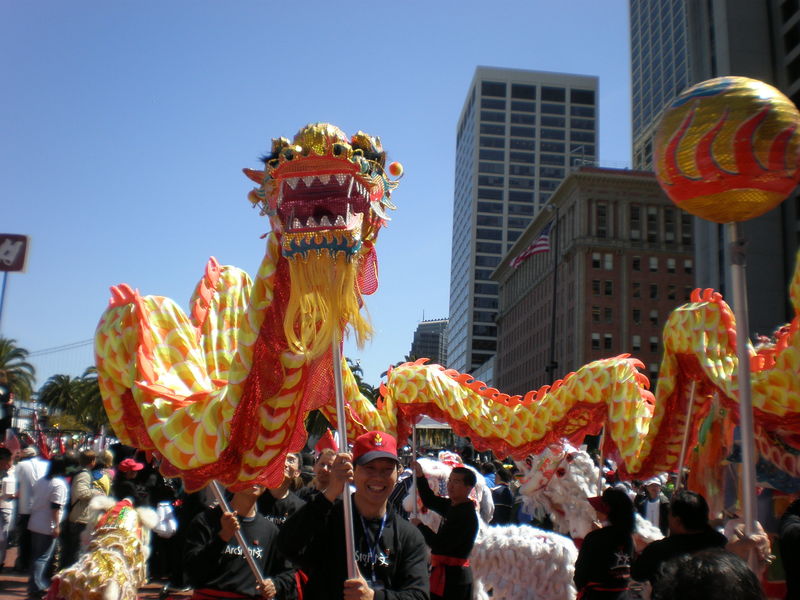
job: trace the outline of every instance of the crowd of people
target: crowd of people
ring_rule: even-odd
[[[149,566],[151,579],[166,580],[164,593],[193,590],[194,599],[245,598],[445,599],[468,600],[474,597],[470,555],[481,525],[533,524],[547,528],[547,518],[531,515],[517,491],[515,465],[496,461],[477,462],[469,452],[462,456],[465,465],[453,468],[442,497],[429,488],[421,467],[412,457],[399,457],[396,440],[384,432],[370,432],[357,438],[351,454],[320,447],[315,454],[288,454],[282,484],[269,490],[257,484],[228,494],[227,506],[218,504],[208,489],[189,494],[182,491],[180,481],[163,479],[156,468],[130,449],[70,452],[44,459],[32,445],[15,454],[0,446],[0,566],[29,574],[29,598],[45,597],[53,573],[76,562],[85,544],[90,501],[98,495],[132,499],[135,505],[155,507],[165,502],[175,509],[178,525],[175,535],[153,537]],[[673,493],[659,477],[636,485],[616,483],[590,502],[598,517],[596,528],[580,541],[574,583],[582,600],[639,598],[652,592],[652,599],[764,599],[758,578],[742,557],[769,560],[769,547],[742,535],[733,543],[711,525],[705,498],[685,488]],[[781,524],[781,551],[785,563],[798,560],[800,537],[800,499],[790,506]],[[411,486],[414,473],[421,505],[443,517],[436,532],[401,504]],[[356,570],[347,564],[342,496],[352,494],[352,540]],[[665,538],[643,547],[637,546],[635,534],[637,515],[665,533]],[[492,515],[482,515],[470,495],[481,477],[495,502]],[[788,598],[799,598],[797,574],[787,569]],[[8,543],[18,544],[16,564],[4,566]],[[252,558],[263,576],[255,578],[247,559]],[[241,532],[246,548],[237,539]]]

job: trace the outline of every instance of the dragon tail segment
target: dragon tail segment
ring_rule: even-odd
[[[468,375],[436,365],[426,365],[419,361],[403,364],[393,369],[385,386],[385,411],[395,408],[398,414],[398,436],[407,435],[408,424],[419,415],[425,414],[449,424],[458,435],[470,437],[477,448],[491,450],[500,456],[522,457],[539,452],[548,445],[564,437],[570,440],[579,440],[588,433],[597,433],[604,418],[608,418],[612,442],[623,456],[634,456],[648,418],[652,414],[653,396],[647,389],[647,380],[636,368],[642,364],[626,355],[593,362],[549,386],[545,386],[524,396],[510,396],[488,387]]]

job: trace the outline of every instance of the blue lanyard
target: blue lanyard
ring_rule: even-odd
[[[381,522],[377,537],[373,539],[371,530],[368,527],[362,515],[359,515],[367,543],[368,549],[368,558],[370,563],[371,573],[371,580],[374,587],[376,583],[375,566],[378,560],[378,556],[380,552],[380,541],[386,523],[387,513],[384,513]]]

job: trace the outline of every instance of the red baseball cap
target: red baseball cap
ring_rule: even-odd
[[[138,462],[131,458],[122,460],[118,467],[120,471],[126,472],[135,471],[139,471],[143,469],[144,465]]]
[[[378,431],[371,431],[357,437],[353,449],[353,461],[355,465],[364,465],[378,458],[387,458],[393,460],[399,464],[399,460],[397,456],[397,447],[395,438],[387,433]]]
[[[601,512],[607,515],[610,513],[610,508],[608,504],[604,501],[602,496],[597,496],[593,497],[590,497],[587,499],[590,504],[597,512]]]

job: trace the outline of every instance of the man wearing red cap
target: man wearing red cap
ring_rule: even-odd
[[[299,565],[309,578],[303,593],[308,598],[346,600],[407,600],[428,598],[428,579],[427,554],[422,536],[412,525],[399,517],[386,503],[397,481],[399,463],[395,438],[383,432],[372,431],[357,437],[352,453],[339,453],[335,459],[329,485],[286,522],[278,538],[280,549]],[[354,483],[353,504],[354,549],[360,577],[348,580],[343,510],[339,497],[349,482]]]

